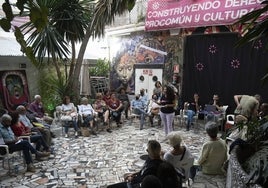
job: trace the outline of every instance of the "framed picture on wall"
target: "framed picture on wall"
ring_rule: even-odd
[[[1,77],[0,85],[1,97],[2,103],[7,110],[10,111],[14,111],[18,105],[20,105],[25,102],[29,102],[29,93],[27,81],[26,74],[24,70],[14,70],[10,71],[6,70],[8,71],[0,71],[0,79]]]

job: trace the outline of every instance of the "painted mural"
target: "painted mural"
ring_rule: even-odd
[[[118,88],[125,87],[128,93],[134,93],[134,89],[135,85],[134,80],[135,80],[134,69],[134,64],[149,64],[153,66],[155,64],[164,64],[163,77],[163,81],[168,82],[172,82],[173,74],[173,66],[176,64],[182,64],[179,59],[179,56],[182,49],[182,39],[178,36],[170,36],[168,31],[163,32],[151,33],[136,33],[126,37],[120,37],[120,46],[114,57],[112,61],[111,82],[111,90],[117,91]],[[113,45],[110,47],[113,48]]]
[[[1,80],[0,85],[1,96],[2,104],[4,104],[4,107],[9,111],[11,111],[15,110],[17,106],[25,102],[29,102],[29,94],[27,81],[25,71],[21,71],[19,70],[17,71],[0,71],[0,76]]]

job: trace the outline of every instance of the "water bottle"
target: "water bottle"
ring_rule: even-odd
[[[19,170],[19,169],[18,165],[15,165],[14,169],[14,173],[17,174],[18,174]]]

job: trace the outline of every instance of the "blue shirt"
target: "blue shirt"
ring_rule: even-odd
[[[147,106],[146,105],[143,100],[139,99],[137,100],[135,99],[131,101],[131,105],[134,110],[136,108],[143,109]]]
[[[140,101],[141,99],[146,106],[148,105],[148,101],[149,101],[148,97],[145,93],[143,96],[140,96]]]
[[[8,128],[4,127],[0,122],[0,133],[5,143],[10,141],[14,141],[15,140],[15,136],[13,132],[9,126]]]

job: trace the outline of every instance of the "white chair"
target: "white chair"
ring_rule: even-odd
[[[130,120],[131,124],[131,126],[134,121],[136,122],[140,119],[140,115],[133,112],[136,110],[132,109],[132,107],[130,107],[130,115],[129,115],[131,122]]]
[[[235,115],[233,114],[229,114],[226,116],[225,131],[226,133],[226,130],[232,128],[234,126],[235,122]]]
[[[182,110],[181,119],[182,117],[182,125],[186,127],[188,118],[187,111],[188,110]],[[193,117],[193,128],[196,129],[198,128],[198,113],[200,112],[197,112]]]
[[[67,126],[69,127],[67,128],[73,128],[73,121],[77,121],[78,117],[76,116],[72,116],[72,119],[70,120],[64,120],[63,121],[62,116],[64,116],[62,109],[62,106],[57,106],[55,111],[54,113],[54,117],[55,121],[59,122],[60,126],[61,124],[62,131],[62,135],[64,135],[64,127]],[[77,113],[77,108],[75,108],[75,113]]]
[[[179,111],[179,114],[175,116],[175,118],[178,122],[181,127],[183,127],[186,123],[188,116],[186,115],[186,111],[182,109]]]
[[[22,151],[18,151],[11,153],[9,151],[8,145],[4,144],[4,142],[2,139],[0,146],[0,158],[2,161],[2,165],[3,169],[7,169],[8,170],[8,174],[11,175],[14,173],[18,173],[16,171],[18,167],[22,162],[23,165],[24,170],[26,167],[26,163],[23,157]],[[20,139],[27,139],[30,143],[30,137],[28,136],[21,136],[17,138]],[[7,162],[7,166],[5,166],[5,162]]]

